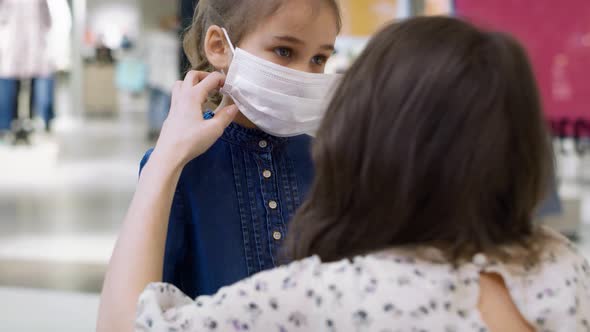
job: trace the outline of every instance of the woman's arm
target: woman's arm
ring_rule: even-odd
[[[167,226],[173,195],[182,169],[186,163],[204,152],[218,139],[237,112],[237,108],[233,106],[223,109],[212,120],[203,120],[201,106],[206,100],[209,93],[221,87],[224,82],[224,76],[218,73],[211,74],[193,71],[188,74],[184,81],[177,82],[174,87],[171,109],[155,149],[139,180],[136,192],[130,206],[109,265],[102,292],[97,328],[98,332],[127,331],[133,330],[138,297],[149,283],[161,280]]]

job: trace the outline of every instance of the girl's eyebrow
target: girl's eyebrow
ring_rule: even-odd
[[[323,45],[319,48],[329,51],[335,51],[335,46],[332,44],[325,44],[327,45]]]
[[[281,35],[272,37],[276,40],[284,42],[288,42],[288,43],[301,45],[306,43],[304,41],[293,36],[285,35]],[[332,44],[325,44],[327,45],[323,45],[319,48],[324,49],[330,51],[334,51],[336,47]]]
[[[295,44],[302,44],[306,43],[304,41],[293,36],[286,35],[282,35],[280,36],[274,36],[274,39],[281,41],[290,43]]]

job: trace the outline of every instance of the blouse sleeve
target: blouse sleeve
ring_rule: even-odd
[[[286,324],[297,327],[303,327],[306,318],[304,314],[295,310],[298,302],[304,295],[302,288],[311,282],[313,271],[320,266],[319,259],[315,257],[261,273],[230,286],[222,288],[215,295],[198,297],[194,301],[185,295],[173,285],[162,283],[154,283],[149,285],[140,296],[135,323],[135,331],[250,331],[262,326],[268,327],[273,325],[278,331],[285,330]]]

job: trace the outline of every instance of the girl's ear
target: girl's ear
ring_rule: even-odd
[[[212,24],[207,31],[204,42],[204,48],[205,54],[209,63],[218,70],[224,70],[226,73],[230,64],[232,56],[232,51],[221,27]]]

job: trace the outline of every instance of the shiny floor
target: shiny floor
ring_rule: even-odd
[[[116,233],[132,195],[137,177],[138,162],[150,144],[144,139],[147,130],[142,126],[144,114],[123,114],[113,118],[57,123],[55,135],[37,135],[32,146],[13,147],[6,144],[0,146],[0,162],[3,170],[0,177],[0,331],[93,331],[98,305],[98,295],[107,263],[116,238]]]
[[[106,117],[79,118],[64,116],[57,120],[53,135],[35,134],[32,146],[14,146],[0,140],[0,261],[0,332],[17,331],[93,331],[99,293],[106,265],[115,241],[117,231],[132,196],[137,178],[139,160],[151,143],[147,140],[146,113],[123,111],[117,115]],[[567,210],[576,210],[566,215],[585,221],[577,228],[582,250],[590,256],[590,156],[582,158],[569,153],[560,157],[559,166],[561,189]]]
[[[115,242],[117,232],[134,191],[138,173],[139,160],[152,143],[147,140],[147,116],[145,112],[145,96],[119,98],[120,112],[88,116],[76,116],[69,107],[67,81],[58,87],[57,100],[58,117],[52,134],[46,134],[39,130],[33,135],[31,145],[13,146],[8,139],[0,139],[0,267],[0,332],[93,331],[98,307],[98,297],[109,257]]]
[[[0,147],[0,163],[4,166],[0,176],[0,285],[8,285],[97,292],[100,288],[100,275],[115,240],[116,232],[131,198],[137,178],[138,162],[150,144],[144,139],[146,132],[136,114],[129,114],[107,119],[98,119],[81,121],[57,128],[54,136],[36,135],[32,146],[22,146],[14,147],[7,145]],[[62,267],[56,270],[55,263]]]

